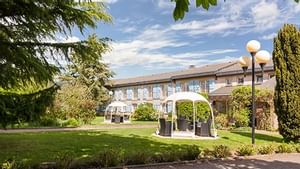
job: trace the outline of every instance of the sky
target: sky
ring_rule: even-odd
[[[217,7],[212,7],[207,11],[201,8],[196,8],[194,0],[190,0],[191,4],[190,9],[183,20],[175,21],[172,16],[173,9],[175,4],[169,0],[104,0],[107,7],[107,12],[111,14],[113,18],[113,24],[105,24],[99,21],[97,29],[87,29],[84,36],[77,31],[72,34],[71,40],[82,39],[87,35],[95,33],[100,37],[108,37],[112,39],[111,45],[112,51],[104,55],[104,61],[109,64],[111,69],[115,72],[115,78],[119,79],[185,69],[192,65],[198,66],[215,63],[235,61],[242,56],[249,55],[245,48],[246,43],[250,40],[254,39],[260,41],[262,49],[272,52],[272,45],[273,39],[280,28],[286,23],[290,23],[299,25],[300,19],[300,6],[292,0],[225,0],[219,0]]]

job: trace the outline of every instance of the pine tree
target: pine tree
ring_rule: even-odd
[[[277,36],[274,40],[274,44],[273,59],[276,76],[276,85],[274,103],[275,101],[275,111],[278,117],[279,127],[279,131],[286,141],[300,141],[300,30],[293,25],[287,24],[279,31]]]
[[[76,42],[67,43],[53,42],[57,36],[62,36],[67,37],[72,36],[72,30],[77,29],[83,34],[86,27],[95,28],[98,21],[107,22],[111,22],[111,17],[106,13],[104,4],[97,2],[90,2],[90,0],[84,0],[80,1],[76,0],[1,0],[0,3],[0,88],[8,89],[13,88],[17,88],[32,82],[42,83],[43,82],[52,81],[53,75],[58,72],[60,65],[58,64],[59,60],[64,59],[71,63],[75,60],[94,61],[101,59],[101,55],[92,54],[88,51],[96,51],[103,52],[103,48],[98,46],[105,46],[108,40],[99,38],[92,42],[97,45],[91,45],[91,41],[87,40]],[[50,60],[56,62],[56,64],[51,64]],[[73,57],[69,56],[72,52]]]

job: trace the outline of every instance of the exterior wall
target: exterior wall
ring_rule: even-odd
[[[132,110],[133,112],[137,105],[138,105],[145,102],[151,103],[157,106],[159,103],[160,105],[159,111],[164,111],[164,108],[162,107],[162,103],[164,99],[169,95],[167,95],[168,89],[168,85],[174,85],[170,82],[168,83],[160,83],[145,85],[134,86],[130,86],[118,88],[113,88],[114,95],[117,91],[121,91],[123,94],[123,98],[119,99],[121,98],[114,97],[114,100],[119,100],[124,102],[129,105],[133,105],[132,106],[131,112]],[[198,92],[203,92],[207,93],[212,92],[209,89],[208,81],[210,80],[215,82],[214,87],[212,91],[222,87],[227,86],[226,81],[227,79],[231,79],[231,86],[242,85],[250,85],[252,76],[248,73],[245,79],[243,74],[238,74],[240,75],[234,75],[217,77],[213,76],[200,77],[190,78],[175,80],[174,83],[180,83],[181,91],[188,91],[189,82],[193,80],[201,82],[199,84],[199,88],[200,88]],[[148,96],[146,99],[142,98],[138,99],[138,89],[145,89],[145,87],[148,91]],[[158,86],[161,88],[160,93],[160,98],[153,98],[153,88],[154,86]],[[264,72],[264,80],[269,80],[270,76],[274,74],[274,71]],[[132,99],[127,99],[127,94],[126,92],[128,88],[133,90]],[[242,84],[238,84],[238,78],[244,78],[244,83]],[[225,107],[220,106],[218,107],[222,107],[222,111],[224,111]],[[260,73],[256,73],[257,76]]]

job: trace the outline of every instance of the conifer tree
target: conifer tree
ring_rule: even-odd
[[[293,25],[287,24],[279,31],[277,36],[274,40],[274,44],[273,59],[276,76],[276,85],[274,103],[275,101],[275,111],[278,117],[279,127],[279,131],[286,141],[300,141],[300,32],[298,28]]]

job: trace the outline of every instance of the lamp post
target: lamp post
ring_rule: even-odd
[[[255,144],[255,125],[256,113],[255,94],[255,62],[256,62],[261,66],[262,72],[262,78],[263,80],[264,67],[266,64],[271,58],[269,52],[268,52],[264,50],[259,51],[260,47],[261,47],[260,42],[259,42],[255,40],[252,40],[248,42],[246,46],[247,51],[250,52],[251,58],[244,56],[239,59],[239,63],[241,66],[244,72],[244,77],[246,76],[246,72],[251,63],[252,67],[252,144]]]

